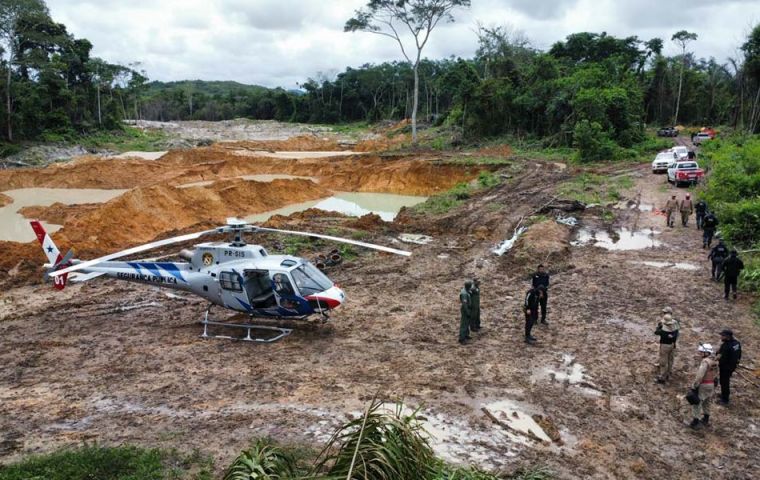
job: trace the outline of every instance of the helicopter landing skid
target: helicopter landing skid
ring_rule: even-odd
[[[203,324],[203,331],[201,338],[208,338],[246,341],[260,343],[272,343],[280,340],[291,334],[292,329],[272,326],[250,324],[246,323],[238,324],[209,320],[209,313],[212,307],[209,306],[201,323]],[[208,333],[208,326],[217,326],[236,329],[246,329],[246,336],[217,335]],[[252,336],[252,331],[259,331],[274,332],[274,335],[261,337],[257,336]]]

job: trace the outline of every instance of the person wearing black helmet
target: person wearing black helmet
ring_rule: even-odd
[[[724,298],[728,301],[730,289],[733,293],[733,298],[737,299],[737,285],[739,276],[744,267],[742,260],[738,258],[738,253],[735,249],[730,252],[730,257],[723,262],[724,286]]]
[[[721,391],[719,403],[724,406],[729,404],[730,396],[730,379],[738,364],[741,358],[741,345],[739,341],[735,339],[732,329],[725,329],[720,332],[722,342],[717,354],[719,365],[719,382],[721,387]]]

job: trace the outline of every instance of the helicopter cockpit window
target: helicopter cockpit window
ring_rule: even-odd
[[[234,291],[239,292],[243,290],[240,282],[239,277],[236,273],[232,272],[221,272],[219,278],[222,289]]]
[[[310,263],[305,263],[291,271],[291,274],[301,295],[306,296],[322,292],[332,287],[333,283],[320,271],[316,267]]]
[[[266,270],[245,270],[245,285],[246,293],[252,305],[257,308],[264,308],[274,304],[274,293],[272,287],[272,283],[269,277],[269,272]]]
[[[273,275],[274,288],[278,295],[283,296],[290,296],[295,294],[292,284],[288,277],[282,273],[277,273]]]

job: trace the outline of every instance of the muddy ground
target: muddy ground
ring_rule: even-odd
[[[102,444],[127,443],[210,452],[221,470],[255,437],[271,436],[279,441],[320,445],[348,415],[357,415],[374,395],[422,406],[435,450],[447,460],[510,472],[524,465],[546,464],[560,478],[752,478],[760,468],[758,371],[743,370],[735,380],[731,408],[713,406],[712,427],[695,433],[686,428],[690,409],[682,397],[697,362],[694,352],[699,341],[719,343],[718,330],[730,325],[744,345],[744,364],[757,370],[756,347],[760,334],[753,324],[748,297],[724,303],[719,286],[709,281],[706,257],[695,228],[665,229],[663,217],[645,209],[651,204],[660,208],[672,188],[645,166],[633,170],[634,187],[627,191],[611,223],[599,207],[576,213],[582,225],[570,228],[553,222],[557,211],[544,208],[556,199],[556,186],[579,172],[561,166],[527,161],[523,170],[496,188],[477,194],[447,214],[426,217],[404,210],[394,224],[327,217],[311,220],[301,215],[284,225],[317,228],[365,228],[368,241],[407,247],[415,253],[410,259],[366,252],[328,272],[349,298],[328,323],[299,324],[291,337],[271,345],[200,339],[199,321],[206,305],[194,297],[171,295],[152,287],[104,281],[72,286],[60,294],[47,286],[24,286],[5,291],[0,299],[0,334],[2,338],[0,385],[3,413],[0,417],[0,461],[13,461],[27,454],[95,440]],[[523,344],[520,306],[533,267],[545,262],[552,274],[549,326],[536,327],[537,345]],[[653,383],[657,346],[653,332],[662,306],[671,305],[683,328],[673,381],[663,386]],[[458,292],[465,277],[482,277],[483,329],[468,346],[457,345]],[[611,251],[591,245],[570,246],[580,227],[599,233],[622,227],[649,232],[661,246],[627,251]],[[490,250],[520,225],[530,227],[512,250],[500,258]],[[401,232],[430,234],[434,240],[426,245],[401,244],[394,240]],[[531,426],[538,439],[519,428],[533,420],[544,426],[543,432]],[[653,266],[637,262],[686,263],[695,267]]]

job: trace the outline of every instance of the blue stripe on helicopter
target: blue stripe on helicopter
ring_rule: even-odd
[[[246,310],[247,311],[251,311],[253,310],[251,306],[251,305],[236,297],[235,298]]]
[[[128,265],[134,269],[137,273],[142,274],[143,269],[155,276],[161,277],[162,275],[161,269],[165,270],[169,274],[187,284],[187,281],[183,278],[179,269],[175,264],[169,263],[134,262],[127,262]]]
[[[178,266],[172,263],[157,263],[158,266],[176,278],[186,283],[188,282],[184,279]]]

